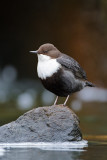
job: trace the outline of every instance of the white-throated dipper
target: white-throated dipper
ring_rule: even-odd
[[[87,86],[92,87],[94,87],[94,84],[90,83],[92,82],[87,81],[86,74],[85,72],[76,60],[69,56],[60,52],[53,44],[48,43],[41,45],[38,50],[34,51],[29,51],[38,55],[38,62],[37,69],[38,77],[41,79],[42,83],[46,89],[57,95],[57,97],[54,103],[54,106],[57,102],[58,98],[58,96],[64,97],[67,97],[64,103],[65,106],[66,104],[68,99],[71,94],[80,90]]]

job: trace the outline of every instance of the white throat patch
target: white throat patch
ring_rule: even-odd
[[[61,64],[60,64],[55,60],[57,59],[52,59],[48,56],[47,55],[39,54],[38,57],[38,62],[37,69],[38,77],[42,79],[46,79],[46,78],[51,76],[55,73],[61,68]]]

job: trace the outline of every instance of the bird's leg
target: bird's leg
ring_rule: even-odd
[[[69,98],[69,95],[68,95],[63,105],[65,106]]]
[[[56,105],[58,99],[58,95],[55,100],[54,105]]]

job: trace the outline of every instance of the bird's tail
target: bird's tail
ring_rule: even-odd
[[[96,87],[96,85],[88,81],[86,81],[86,86],[92,87]]]

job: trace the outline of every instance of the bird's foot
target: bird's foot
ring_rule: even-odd
[[[63,105],[64,106],[66,106],[66,104],[69,98],[69,95],[68,95]]]
[[[54,104],[55,106],[58,100],[58,95],[55,100]]]

